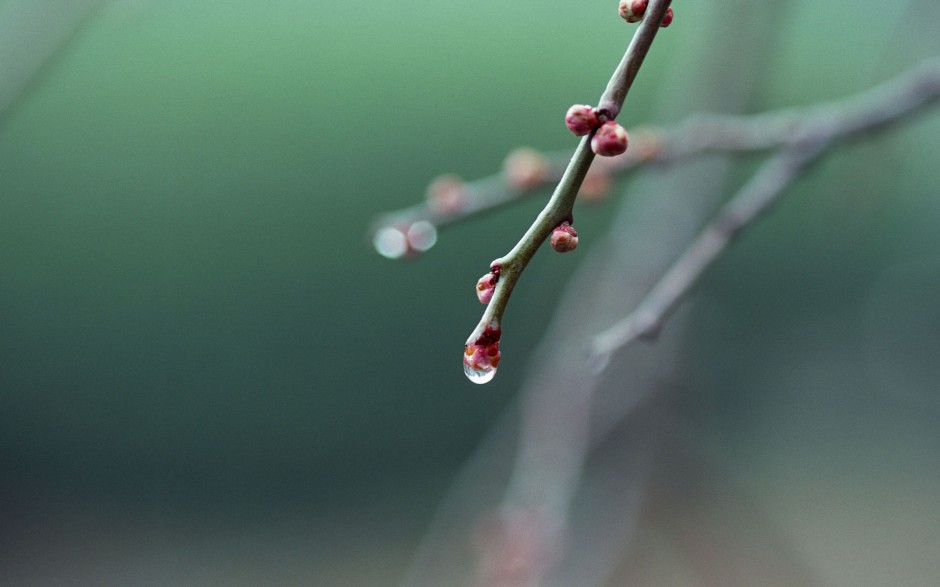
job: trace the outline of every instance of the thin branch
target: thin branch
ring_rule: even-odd
[[[639,27],[633,37],[621,61],[615,70],[605,90],[598,103],[598,111],[612,120],[618,116],[628,93],[650,48],[671,3],[671,0],[666,0],[658,2],[652,2],[648,7]]]
[[[824,156],[839,143],[869,135],[919,111],[925,106],[940,99],[940,59],[933,58],[892,81],[842,103],[811,110],[801,118],[792,114],[765,115],[760,125],[747,124],[742,126],[737,140],[729,145],[750,145],[766,143],[769,135],[776,142],[780,133],[787,133],[786,142],[719,212],[656,284],[631,314],[595,337],[590,352],[597,368],[604,369],[613,353],[640,339],[652,339],[709,266],[724,252],[736,235],[753,223],[786,193],[786,189],[805,172],[810,165]],[[733,126],[738,123],[726,118],[723,122]],[[766,137],[756,132],[763,126]]]
[[[567,168],[549,201],[523,236],[511,251],[491,264],[491,268],[498,268],[499,277],[492,297],[478,324],[467,339],[466,346],[473,346],[498,341],[502,317],[512,291],[528,263],[555,227],[565,220],[571,218],[572,209],[579,190],[594,158],[591,148],[592,133],[583,138],[572,156]],[[601,98],[600,104],[613,104],[618,110],[623,102],[658,30],[671,0],[652,0],[648,6],[646,16],[640,24]],[[616,112],[610,112],[611,119],[616,116]]]
[[[74,0],[67,2],[48,0],[12,0],[0,4],[0,125],[4,124],[17,105],[38,81],[63,54],[64,50],[76,39],[83,28],[105,4],[108,0]]]
[[[797,149],[782,150],[768,161],[700,234],[659,281],[630,316],[613,325],[595,338],[592,349],[592,355],[599,369],[604,368],[613,352],[638,339],[652,339],[657,336],[663,324],[704,271],[726,248],[737,234],[780,197],[784,191],[823,150],[815,148],[806,153]]]
[[[874,130],[878,125],[890,123],[901,114],[915,107],[908,101],[936,95],[940,80],[940,59],[935,58],[926,61],[898,78],[862,93],[827,104],[801,108],[790,108],[754,115],[697,114],[671,128],[651,126],[632,130],[630,147],[624,155],[603,160],[604,166],[592,169],[615,176],[624,175],[640,168],[652,165],[670,165],[714,152],[741,153],[756,153],[780,148],[790,140],[794,129],[804,124],[827,124],[837,118],[845,131],[844,139]],[[463,205],[450,209],[439,210],[424,203],[381,215],[373,224],[370,235],[389,227],[407,227],[424,220],[437,228],[442,228],[539,193],[541,189],[560,181],[569,160],[569,153],[565,151],[544,154],[547,169],[538,180],[523,187],[514,186],[500,173],[465,183]]]

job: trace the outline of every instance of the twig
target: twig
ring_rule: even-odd
[[[106,4],[107,0],[74,0],[70,2],[58,2],[47,0],[12,0],[0,4],[0,101],[0,124],[5,123],[16,105],[38,80],[63,54],[68,45],[76,39],[83,27]]]
[[[843,102],[807,111],[802,117],[794,111],[755,117],[743,124],[730,118],[716,119],[715,128],[722,128],[721,137],[734,137],[733,141],[724,143],[725,147],[777,144],[785,133],[784,144],[720,211],[656,284],[631,314],[595,337],[590,352],[597,369],[604,369],[613,353],[639,339],[654,339],[665,322],[705,271],[739,233],[754,222],[785,193],[786,189],[807,170],[810,165],[824,156],[838,143],[874,133],[940,99],[940,58],[925,62],[896,79]],[[729,133],[736,125],[738,131]]]
[[[498,272],[498,279],[492,296],[478,324],[467,339],[466,348],[489,346],[499,340],[501,320],[512,291],[525,268],[538,249],[551,233],[561,222],[571,218],[572,209],[580,187],[594,158],[591,148],[592,133],[583,138],[572,156],[568,166],[549,201],[523,236],[508,254],[491,262],[491,267]],[[619,111],[665,15],[671,0],[652,0],[647,9],[646,15],[638,28],[599,102],[607,111],[609,117],[614,118]]]
[[[893,121],[897,116],[913,107],[904,100],[916,99],[920,93],[913,85],[923,84],[922,92],[929,95],[940,82],[940,58],[924,62],[903,76],[875,89],[825,105],[802,108],[790,108],[754,115],[697,114],[671,128],[651,126],[631,130],[631,147],[624,155],[604,160],[604,171],[614,175],[623,175],[649,165],[670,165],[714,152],[741,153],[757,153],[780,148],[790,140],[793,130],[806,123],[828,122],[842,117],[847,139],[853,133],[873,130],[876,126]],[[389,227],[407,227],[424,220],[439,229],[536,194],[539,190],[559,181],[569,160],[568,151],[545,153],[547,171],[541,179],[523,188],[515,187],[507,183],[504,174],[499,173],[464,184],[465,198],[463,205],[453,209],[437,210],[425,203],[383,214],[373,224],[370,234]],[[875,114],[884,118],[879,121],[872,119]],[[850,132],[854,125],[862,126]]]
[[[596,369],[603,369],[613,352],[638,339],[652,339],[657,336],[664,322],[675,309],[685,293],[689,291],[702,273],[724,250],[735,236],[764,210],[779,198],[789,184],[802,174],[803,170],[821,154],[823,143],[805,152],[798,149],[782,150],[767,162],[699,235],[654,287],[633,313],[596,337],[592,346],[592,357],[596,362]]]

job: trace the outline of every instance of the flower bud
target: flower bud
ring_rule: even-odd
[[[550,244],[555,251],[561,253],[569,252],[575,249],[578,244],[578,236],[576,231],[567,221],[562,223],[553,230],[550,239]]]
[[[527,147],[521,147],[512,151],[506,158],[503,164],[503,174],[506,182],[509,187],[519,190],[531,189],[540,185],[550,177],[550,165],[546,156],[534,149]]]
[[[566,113],[565,122],[568,129],[577,136],[583,136],[589,134],[599,123],[597,115],[593,108],[588,105],[579,105],[577,104],[570,107]]]
[[[502,509],[482,517],[473,537],[473,545],[477,551],[480,582],[476,585],[503,586],[534,585],[532,577],[538,577],[541,567],[546,560],[552,560],[554,535],[546,517],[533,510],[527,510],[516,506],[509,509]]]
[[[428,186],[426,192],[426,198],[429,208],[437,214],[446,214],[456,212],[464,206],[467,198],[467,192],[465,182],[459,177],[453,174],[446,174],[434,178]]]
[[[672,7],[669,7],[662,21],[660,26],[663,28],[668,27],[672,23],[674,14]]]
[[[590,167],[581,185],[579,192],[579,202],[594,203],[601,201],[606,197],[612,186],[612,180],[610,171],[599,165],[595,164]]]
[[[638,22],[642,19],[648,4],[648,0],[620,0],[619,5],[619,14],[622,19],[629,23],[634,23]]]
[[[476,285],[476,291],[478,299],[485,305],[489,303],[493,296],[498,278],[498,273],[490,272],[479,279]]]
[[[653,128],[649,127],[639,126],[631,130],[630,135],[630,159],[639,162],[643,162],[651,160],[659,156],[664,151],[664,138],[661,132]]]
[[[614,121],[608,121],[599,127],[591,141],[591,147],[593,152],[600,156],[613,157],[621,154],[626,151],[628,143],[628,136],[626,130],[620,125]]]

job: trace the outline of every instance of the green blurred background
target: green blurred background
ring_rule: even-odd
[[[471,179],[495,172],[507,151],[521,144],[552,150],[574,145],[559,119],[569,103],[595,100],[625,46],[628,32],[608,2],[518,1],[363,3],[115,0],[90,13],[0,117],[0,572],[10,585],[389,585],[398,582],[447,483],[520,385],[526,361],[577,258],[537,257],[510,305],[512,328],[499,378],[483,389],[467,383],[457,363],[461,345],[481,310],[471,288],[490,261],[509,248],[541,204],[535,200],[447,231],[433,250],[416,261],[395,264],[374,254],[365,235],[373,215],[419,201],[429,178],[449,170]],[[708,311],[694,321],[688,373],[722,394],[709,422],[730,445],[753,436],[762,419],[793,407],[772,393],[750,400],[755,381],[785,382],[794,353],[820,357],[816,391],[825,414],[852,405],[878,423],[886,405],[897,406],[884,436],[936,455],[940,345],[940,173],[936,164],[940,119],[935,113],[902,130],[833,156],[706,278],[700,297]],[[771,52],[753,110],[811,103],[860,91],[940,49],[930,27],[903,10],[887,15],[881,2],[795,2],[767,45],[740,49]],[[669,69],[670,55],[708,50],[699,44],[721,31],[688,33],[706,6],[676,2],[677,22],[658,39],[630,100],[630,123],[646,120],[663,85],[687,73]],[[827,398],[827,381],[856,371],[861,356],[897,395],[857,399],[848,384]],[[607,226],[609,207],[579,211],[584,247]],[[32,26],[42,29],[60,15],[53,2],[34,4]],[[932,2],[907,2],[929,23],[940,22]],[[22,2],[0,2],[0,18],[23,18]],[[28,45],[0,55],[7,64],[27,58]],[[854,360],[832,362],[832,348]]]

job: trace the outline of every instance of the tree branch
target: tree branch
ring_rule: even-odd
[[[654,339],[666,321],[705,271],[741,231],[749,226],[786,193],[786,189],[837,144],[871,134],[917,112],[940,98],[940,59],[932,59],[923,63],[894,80],[842,102],[803,111],[788,111],[741,120],[728,116],[696,124],[712,125],[713,135],[719,138],[711,143],[732,151],[755,146],[782,144],[779,149],[720,211],[649,292],[632,313],[597,336],[591,346],[591,355],[597,369],[604,369],[613,353],[639,339]]]
[[[480,320],[465,343],[464,369],[471,381],[484,384],[494,376],[499,359],[498,345],[501,334],[501,321],[512,291],[530,260],[555,227],[572,216],[572,209],[579,190],[595,156],[591,148],[592,132],[582,138],[550,200],[523,236],[508,254],[491,262],[491,270],[498,278],[491,298]],[[609,110],[604,113],[611,119],[615,118],[658,31],[671,0],[651,0],[646,13],[600,100],[600,104]],[[483,352],[493,357],[484,370],[477,369],[467,360],[475,352]]]
[[[922,63],[897,79],[871,90],[829,104],[787,109],[753,115],[723,115],[702,113],[691,117],[672,128],[649,126],[632,130],[630,147],[624,155],[603,160],[603,168],[595,166],[592,170],[616,177],[650,165],[671,165],[715,152],[738,153],[756,153],[780,148],[788,142],[794,129],[807,122],[827,124],[838,118],[845,133],[842,140],[873,131],[878,127],[892,122],[902,114],[918,106],[908,101],[934,97],[940,82],[940,59],[935,58]],[[460,206],[448,209],[437,209],[425,202],[381,215],[373,224],[369,234],[374,236],[381,230],[409,226],[424,221],[439,229],[531,196],[560,180],[570,158],[567,151],[544,154],[546,169],[537,179],[522,186],[513,185],[503,172],[465,183],[463,187],[464,198]]]

